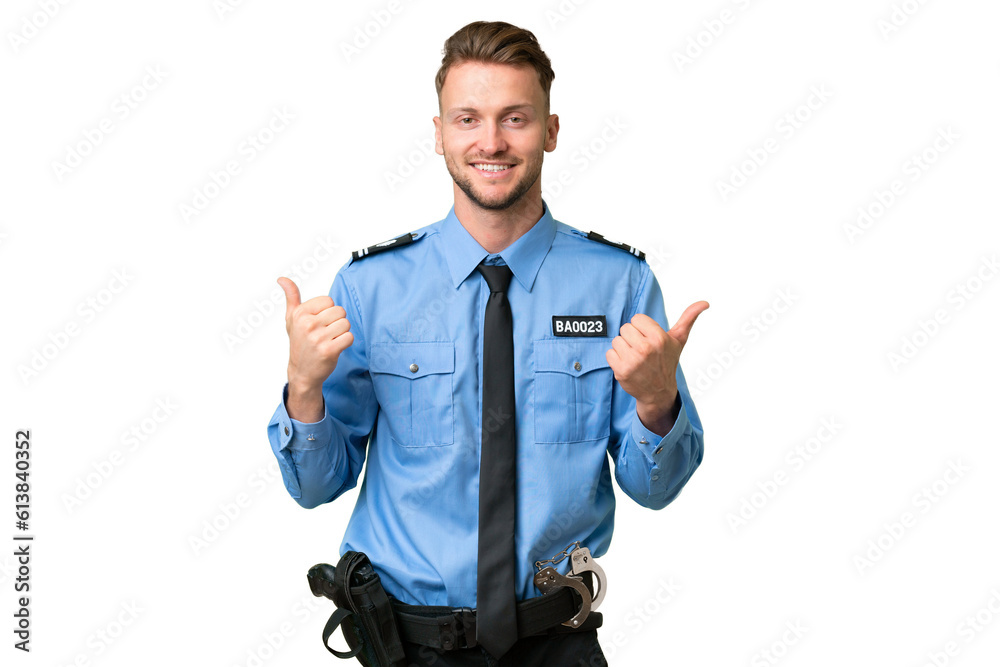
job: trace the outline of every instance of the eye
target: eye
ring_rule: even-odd
[[[459,124],[468,124],[474,121],[473,120],[472,118],[466,117],[467,118],[463,118],[459,119]],[[464,122],[469,120],[469,123]]]
[[[524,119],[520,117],[518,117],[514,116],[516,117],[511,117],[511,120],[514,121],[518,121],[520,122],[516,124],[522,124],[524,121]]]

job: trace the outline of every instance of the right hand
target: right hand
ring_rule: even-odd
[[[353,343],[354,338],[344,308],[336,305],[329,296],[319,296],[302,303],[298,286],[290,278],[282,277],[277,281],[285,293],[286,301],[286,328],[290,342],[290,351],[288,369],[289,390],[307,391],[321,389],[323,383],[335,369],[340,354]]]

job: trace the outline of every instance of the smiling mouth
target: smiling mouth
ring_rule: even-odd
[[[472,163],[472,166],[478,170],[485,172],[492,173],[506,171],[515,165],[501,164],[477,163]]]

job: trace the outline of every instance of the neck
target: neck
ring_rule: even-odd
[[[544,209],[540,193],[528,193],[512,206],[503,210],[494,210],[484,209],[474,204],[456,185],[455,213],[460,223],[479,244],[489,253],[499,253],[531,229],[542,216]]]

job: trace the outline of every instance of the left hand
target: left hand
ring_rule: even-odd
[[[655,320],[644,314],[638,314],[620,328],[620,335],[612,339],[612,349],[606,352],[606,357],[615,377],[625,391],[636,399],[638,416],[649,429],[658,432],[651,425],[669,418],[677,395],[676,374],[679,358],[696,318],[710,306],[706,301],[699,301],[689,306],[670,330],[666,332]]]

